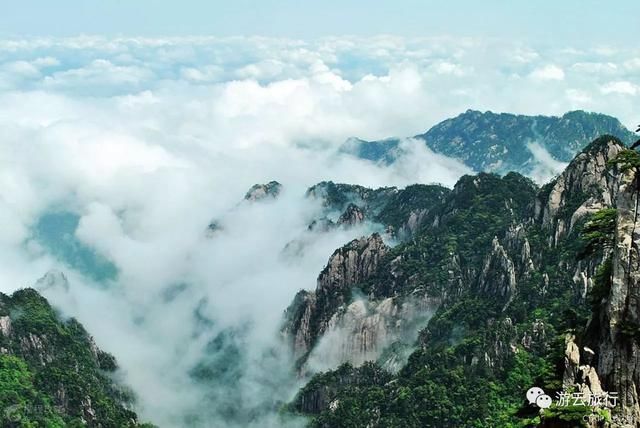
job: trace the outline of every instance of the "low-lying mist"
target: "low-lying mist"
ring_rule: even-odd
[[[308,224],[325,213],[318,200],[305,197],[306,188],[324,178],[371,185],[406,184],[418,181],[451,183],[467,169],[457,162],[432,154],[422,145],[406,142],[411,156],[389,167],[379,166],[327,150],[313,150],[297,146],[260,148],[208,159],[162,155],[163,161],[146,169],[119,165],[105,174],[94,174],[105,162],[148,163],[148,157],[135,158],[135,150],[123,158],[84,157],[85,164],[67,164],[66,179],[57,175],[62,165],[24,170],[22,183],[36,201],[17,206],[31,215],[14,218],[24,226],[23,239],[4,243],[2,250],[19,262],[2,270],[5,291],[34,284],[36,279],[53,268],[64,273],[69,284],[51,284],[42,292],[66,315],[78,317],[102,348],[114,354],[120,366],[119,379],[137,395],[137,408],[142,418],[162,426],[280,426],[301,423],[295,420],[283,420],[277,413],[300,386],[280,333],[283,312],[299,289],[314,289],[317,276],[333,251],[353,238],[369,234],[379,226],[369,224],[326,231],[309,231]],[[249,202],[242,198],[250,185],[277,179],[285,186],[278,197]],[[53,162],[63,162],[74,153],[61,145]],[[51,178],[47,186],[36,186],[42,177]],[[286,251],[291,242],[297,243],[296,251]],[[217,227],[213,231],[206,228],[213,220]],[[45,159],[36,159],[36,165],[44,166]],[[54,150],[42,141],[42,150]]]

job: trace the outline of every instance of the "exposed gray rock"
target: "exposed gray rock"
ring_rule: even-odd
[[[331,290],[346,288],[355,285],[369,277],[373,273],[377,267],[379,260],[388,252],[389,248],[384,242],[379,234],[374,234],[367,238],[362,238],[354,240],[340,249],[336,250],[330,258],[328,263],[321,273],[318,279],[318,287],[317,291],[324,292]]]
[[[512,300],[515,293],[517,284],[516,279],[515,265],[495,236],[492,243],[492,250],[485,258],[484,265],[478,280],[478,286],[481,291],[499,298],[503,303],[503,308],[506,308]]]
[[[571,334],[567,334],[565,338],[566,347],[565,354],[565,368],[563,376],[563,389],[568,390],[573,389],[587,397],[593,394],[601,394],[605,392],[602,387],[600,379],[595,368],[587,364],[581,364],[581,353],[579,348],[575,341],[575,336]]]
[[[554,246],[558,243],[559,239],[572,229],[578,220],[587,214],[597,211],[604,206],[612,206],[616,195],[617,188],[616,184],[617,176],[608,170],[608,162],[614,158],[624,147],[617,141],[610,139],[592,147],[587,151],[578,154],[561,175],[549,185],[548,194],[542,193],[541,198],[536,203],[536,217],[541,219],[544,226],[554,231],[550,241]]]
[[[11,335],[12,329],[12,325],[11,320],[9,316],[4,316],[0,317],[0,333],[4,336],[6,337]]]
[[[622,175],[615,201],[615,205],[618,211],[615,246],[613,252],[613,265],[612,286],[600,317],[600,331],[598,351],[598,365],[597,370],[606,390],[619,392],[620,410],[624,416],[634,421],[636,425],[640,425],[640,403],[639,399],[640,377],[640,348],[637,335],[633,332],[640,324],[640,255],[638,250],[639,238],[637,227],[638,190],[633,170]]]
[[[20,350],[23,355],[31,355],[39,360],[40,364],[44,366],[54,360],[53,357],[48,350],[49,346],[45,345],[47,341],[45,336],[44,338],[31,333],[20,338]]]
[[[338,220],[337,224],[344,225],[353,226],[359,224],[363,222],[365,218],[365,214],[361,208],[354,204],[349,204],[347,208]]]
[[[385,349],[395,342],[413,343],[417,339],[419,329],[424,327],[441,302],[428,296],[412,299],[387,298],[380,301],[373,301],[363,298],[357,299],[332,316],[322,337],[307,360],[308,365],[316,370],[326,370],[347,362],[357,366],[367,361],[377,360]],[[386,362],[389,369],[398,369],[404,361]]]
[[[286,323],[283,331],[291,341],[294,355],[296,359],[302,358],[307,355],[318,338],[326,331],[333,316],[351,297],[351,288],[365,280],[374,273],[381,258],[388,252],[389,248],[378,234],[374,234],[367,238],[356,239],[334,252],[326,266],[318,277],[316,290],[312,292],[304,291],[299,292],[286,313]]]
[[[252,202],[266,199],[267,198],[275,198],[279,195],[282,190],[283,186],[279,182],[275,181],[270,182],[265,184],[256,184],[249,189],[245,195],[244,199]]]

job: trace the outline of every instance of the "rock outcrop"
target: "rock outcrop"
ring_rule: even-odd
[[[306,358],[318,339],[328,328],[334,315],[350,301],[352,296],[352,288],[366,280],[375,272],[381,259],[389,251],[389,247],[384,243],[380,235],[374,234],[369,237],[354,240],[334,252],[318,278],[315,292],[302,291],[297,294],[292,304],[286,311],[286,323],[283,332],[290,337],[295,359]]]
[[[573,228],[579,219],[606,206],[613,206],[617,190],[617,176],[611,173],[608,163],[625,148],[616,138],[604,136],[596,140],[575,158],[558,178],[545,186],[542,190],[536,203],[535,214],[537,218],[541,219],[543,226],[553,230],[554,234],[550,238],[550,242],[554,245]]]
[[[425,185],[419,184],[408,186],[402,190],[394,187],[384,187],[376,189],[369,189],[361,186],[328,182],[321,182],[309,188],[306,194],[308,198],[319,201],[323,209],[320,217],[313,220],[309,226],[309,230],[327,230],[337,227],[350,227],[366,221],[383,226],[390,236],[403,240],[411,237],[423,226],[428,217],[431,208],[442,202],[450,190],[440,185]]]
[[[296,318],[301,329],[292,328],[289,332],[314,331],[313,341],[303,334],[295,342],[310,364],[320,360],[335,366],[350,356],[354,364],[377,358],[381,338],[394,337],[395,322],[403,322],[437,307],[436,315],[419,334],[418,345],[402,372],[384,387],[386,399],[393,400],[402,395],[414,406],[430,405],[419,399],[425,391],[422,385],[430,380],[424,370],[447,377],[451,367],[475,380],[511,373],[515,364],[525,364],[514,373],[521,376],[528,358],[542,358],[564,369],[560,381],[565,390],[589,394],[618,393],[617,406],[611,409],[611,427],[640,425],[640,234],[638,230],[639,187],[635,163],[623,168],[613,161],[626,149],[618,139],[606,135],[594,141],[579,154],[555,180],[539,189],[517,174],[464,176],[444,199],[426,210],[415,235],[378,260],[375,273],[360,265],[365,274],[348,281],[337,267],[343,265],[345,260],[326,266],[315,293],[300,293]],[[396,411],[378,402],[360,413],[370,426],[382,426],[379,417],[404,420],[407,414],[424,422],[437,415],[443,426],[455,426],[452,421],[474,421],[475,413],[467,417],[443,415],[439,407],[432,412]],[[344,389],[339,382],[317,389],[313,380],[305,392],[309,398],[320,390],[322,398],[314,401],[313,413],[338,412],[353,389]],[[577,416],[556,408],[553,413],[540,412],[541,426],[554,426]],[[365,279],[364,294],[347,299],[328,290],[345,290]],[[397,316],[406,309],[409,295],[426,304],[409,316]],[[596,219],[606,215],[612,226],[587,232]],[[556,338],[568,332],[564,345],[558,345]],[[446,371],[432,353],[446,360]],[[456,400],[455,393],[438,406]],[[341,370],[322,376],[329,379]],[[322,328],[307,327],[319,322]],[[366,382],[360,374],[357,381]]]
[[[509,256],[506,251],[499,242],[497,237],[493,238],[491,251],[485,258],[484,264],[478,280],[478,286],[481,292],[491,295],[499,299],[503,302],[503,309],[511,302],[516,291],[516,271],[514,263]]]
[[[612,268],[610,288],[609,292],[600,306],[600,310],[594,316],[593,323],[599,325],[595,350],[597,354],[597,372],[605,390],[619,393],[621,415],[628,421],[632,421],[636,426],[640,425],[640,256],[639,248],[640,238],[638,227],[638,188],[635,168],[621,175],[614,201],[618,214],[615,241],[612,257]]]
[[[69,283],[64,273],[60,271],[56,270],[51,270],[45,274],[42,278],[38,279],[35,285],[35,289],[41,292],[46,292],[44,291],[55,289],[67,292],[69,291]]]
[[[357,205],[353,204],[349,204],[345,211],[340,216],[337,223],[340,225],[354,226],[363,222],[365,218],[365,213]]]
[[[357,298],[347,306],[342,308],[331,317],[317,344],[308,357],[307,363],[314,371],[331,369],[345,362],[358,366],[367,361],[376,361],[388,347],[397,342],[412,344],[417,339],[419,329],[424,327],[439,305],[438,300],[423,296],[421,298],[409,299],[387,298],[380,301]],[[386,359],[386,368],[395,371],[403,364],[402,357],[395,355]]]
[[[7,385],[6,379],[22,379],[20,388],[10,391],[3,391],[3,403],[10,407],[13,419],[8,422],[20,421],[25,426],[78,426],[101,427],[111,426],[134,427],[139,426],[136,415],[130,408],[133,398],[128,390],[114,382],[110,376],[117,368],[114,357],[98,348],[92,338],[75,319],[63,320],[35,289],[21,289],[9,296],[0,293],[0,364],[3,375],[2,386]],[[50,272],[38,283],[44,288],[57,287],[59,281],[67,282],[61,272]],[[19,426],[14,424],[7,425],[7,409],[0,417],[4,426]]]
[[[244,199],[253,202],[263,200],[269,198],[275,199],[280,193],[283,187],[279,182],[275,181],[270,181],[269,183],[263,184],[255,184],[249,189],[245,195]]]

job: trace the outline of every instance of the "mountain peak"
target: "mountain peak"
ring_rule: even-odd
[[[612,135],[602,135],[594,140],[582,150],[582,153],[593,154],[600,152],[609,151],[612,146],[617,146],[621,148],[626,148],[625,144],[618,138]]]
[[[459,160],[475,171],[494,172],[502,174],[512,170],[527,175],[533,174],[537,165],[545,160],[539,160],[541,150],[557,161],[568,162],[592,141],[602,135],[611,135],[626,143],[634,141],[636,137],[615,118],[607,115],[580,110],[570,111],[561,116],[530,116],[469,109],[455,117],[440,122],[424,133],[413,138],[424,141],[425,145],[435,152]],[[402,152],[398,139],[390,139],[366,142],[361,140],[351,139],[342,149],[361,158],[379,162],[392,163]]]
[[[255,184],[249,189],[245,195],[244,199],[250,201],[257,201],[265,199],[270,197],[275,199],[280,193],[283,187],[281,183],[273,180],[265,184]]]
[[[14,415],[20,423],[6,425],[7,419],[3,419],[3,426],[120,426],[135,427],[144,425],[138,423],[136,414],[130,410],[134,398],[127,389],[113,380],[110,374],[118,368],[114,357],[98,348],[92,338],[76,319],[62,319],[44,297],[31,287],[15,291],[11,296],[0,293],[0,368],[3,378],[0,384],[4,392],[5,417]],[[65,277],[58,273],[49,273],[45,278],[60,280]],[[16,384],[16,379],[20,379],[19,388],[7,389]]]

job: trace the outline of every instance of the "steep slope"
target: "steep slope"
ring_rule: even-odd
[[[255,184],[249,189],[245,195],[244,199],[248,201],[258,201],[270,197],[275,198],[279,195],[282,190],[282,184],[276,181],[272,181],[265,184]]]
[[[98,348],[91,337],[75,319],[62,320],[45,299],[32,289],[21,289],[10,295],[0,294],[0,406],[3,410],[1,426],[10,427],[44,426],[49,427],[78,426],[103,427],[127,427],[144,426],[138,423],[136,414],[130,409],[133,399],[131,394],[113,381],[111,376],[117,367],[114,357]]]
[[[526,175],[532,171],[534,156],[531,150],[531,143],[539,145],[558,161],[567,162],[584,147],[600,135],[610,134],[627,143],[632,141],[634,135],[616,119],[607,115],[577,111],[568,112],[561,117],[549,116],[529,116],[468,110],[454,118],[448,119],[434,126],[425,133],[413,137],[424,142],[434,152],[458,159],[476,171],[505,173],[512,170]],[[392,162],[397,155],[400,140],[392,139],[370,142],[351,138],[344,146],[343,150],[365,159],[377,161]]]
[[[632,168],[613,165],[626,152],[620,140],[606,135],[587,146],[557,179],[540,189],[523,177],[513,173],[502,178],[489,174],[463,177],[442,203],[433,209],[412,239],[391,249],[379,260],[374,273],[344,286],[364,293],[367,304],[410,296],[427,296],[439,307],[420,335],[406,365],[395,375],[384,370],[381,360],[358,367],[360,360],[314,377],[292,402],[293,410],[314,416],[311,425],[326,427],[355,426],[382,427],[405,426],[425,427],[490,426],[582,426],[584,417],[592,419],[591,427],[608,420],[615,426],[638,425],[637,372],[638,310],[634,296],[638,266],[635,224],[637,192]],[[612,391],[621,396],[617,407],[574,405],[564,407],[556,404],[544,412],[526,403],[524,394],[531,386],[540,386],[552,396],[559,393]],[[338,313],[356,300],[354,296],[337,307],[316,307],[314,311]]]
[[[638,224],[640,157],[636,152],[627,151],[620,157],[622,173],[618,178],[612,198],[617,214],[611,242],[611,253],[608,258],[608,263],[603,266],[603,272],[598,291],[594,300],[594,312],[586,333],[583,342],[595,350],[595,361],[591,363],[596,369],[600,382],[605,390],[618,392],[620,403],[620,413],[623,420],[634,426],[640,425],[640,358],[640,258]]]
[[[450,190],[440,185],[433,185],[415,184],[402,189],[394,187],[386,187],[375,189],[369,189],[362,186],[325,181],[312,186],[307,190],[306,197],[320,202],[323,208],[322,217],[314,220],[309,226],[310,230],[323,229],[344,225],[348,226],[367,221],[373,222],[384,226],[386,232],[394,237],[406,238],[417,230],[431,208],[441,203]]]

